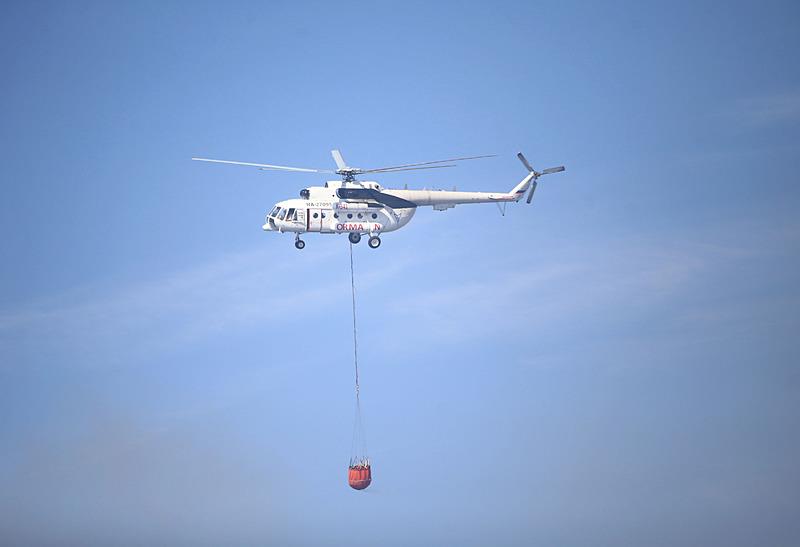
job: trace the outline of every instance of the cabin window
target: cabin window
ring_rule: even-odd
[[[353,216],[352,213],[348,213],[347,215],[348,219],[352,219]]]
[[[377,219],[377,214],[373,213],[372,214],[372,219]]]
[[[357,215],[359,219],[363,218],[363,217],[362,213],[358,213]]]
[[[314,212],[316,213],[313,213],[313,217],[314,219],[318,218],[319,214],[318,216],[318,213]]]
[[[338,219],[339,218],[339,214],[338,213],[334,213],[334,218]]]

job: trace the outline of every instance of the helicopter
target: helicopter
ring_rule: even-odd
[[[441,211],[463,204],[496,203],[504,214],[507,202],[517,202],[528,192],[527,203],[531,203],[540,176],[565,171],[565,166],[552,167],[538,172],[530,164],[520,151],[517,156],[529,173],[507,193],[458,191],[454,190],[417,190],[384,188],[376,182],[356,180],[357,176],[415,170],[455,167],[455,162],[495,157],[491,155],[471,156],[369,169],[356,168],[348,166],[339,150],[332,150],[331,154],[337,167],[335,171],[195,157],[191,160],[253,167],[268,171],[274,170],[291,172],[337,174],[342,180],[329,180],[322,186],[311,186],[300,190],[299,197],[278,202],[269,212],[262,227],[266,232],[295,233],[295,248],[302,249],[306,246],[300,234],[309,233],[338,234],[347,233],[351,244],[358,244],[364,235],[369,236],[368,247],[375,249],[381,245],[380,234],[399,230],[409,223],[419,206],[432,206],[434,210]]]

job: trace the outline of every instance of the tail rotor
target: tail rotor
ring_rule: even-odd
[[[526,203],[530,204],[537,185],[537,179],[541,176],[565,171],[565,167],[561,166],[548,168],[538,173],[530,164],[521,152],[516,155],[532,176],[532,179]]]

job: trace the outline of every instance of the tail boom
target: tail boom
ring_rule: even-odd
[[[459,204],[517,202],[523,198],[527,191],[529,204],[537,185],[537,179],[543,175],[560,172],[566,169],[562,166],[546,169],[541,172],[536,172],[521,152],[518,157],[528,171],[528,175],[507,193],[475,192],[436,190],[400,190],[384,189],[383,192],[413,203],[417,206],[432,206],[438,209],[448,208]]]

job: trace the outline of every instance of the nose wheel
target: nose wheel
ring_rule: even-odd
[[[304,241],[300,239],[299,234],[297,237],[296,235],[294,246],[299,250],[303,249],[305,247],[305,243]]]
[[[381,241],[379,237],[375,236],[369,238],[368,242],[368,246],[373,249],[377,248],[381,245]]]
[[[360,234],[356,232],[350,232],[348,236],[349,240],[352,244],[356,244],[360,242],[361,238]]]

